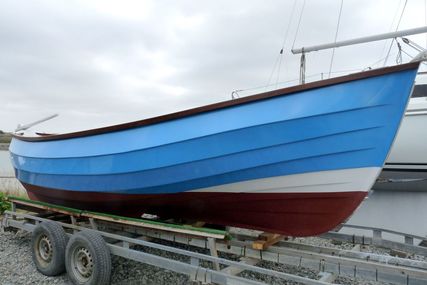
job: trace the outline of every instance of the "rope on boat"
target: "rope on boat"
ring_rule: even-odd
[[[401,64],[402,62],[402,48],[400,44],[397,40],[396,38],[396,41],[398,49],[398,53],[396,57],[396,64]]]

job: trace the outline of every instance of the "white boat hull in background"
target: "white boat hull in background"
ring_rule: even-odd
[[[420,97],[418,98],[412,98],[409,103],[406,113],[393,146],[379,178],[373,188],[375,190],[415,191],[427,191],[427,97]]]

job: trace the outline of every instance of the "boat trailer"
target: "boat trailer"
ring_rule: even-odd
[[[6,211],[0,225],[2,231],[9,227],[33,233],[31,249],[37,269],[46,275],[58,275],[66,270],[71,281],[76,284],[108,284],[111,276],[111,254],[139,262],[148,264],[189,276],[190,281],[202,284],[266,284],[259,280],[250,279],[238,274],[247,271],[275,279],[282,279],[308,285],[331,284],[337,277],[358,278],[366,280],[408,285],[427,284],[427,262],[408,258],[415,255],[427,257],[427,247],[415,245],[415,241],[426,243],[426,238],[382,229],[348,225],[341,225],[373,232],[371,237],[350,235],[336,232],[330,232],[319,237],[333,240],[335,243],[346,242],[355,245],[349,250],[311,245],[277,235],[236,228],[221,230],[146,219],[136,219],[86,211],[15,197],[9,197],[12,207],[11,211]],[[261,261],[288,265],[318,271],[318,279],[313,279],[257,266]],[[151,253],[148,249],[155,249],[184,256],[187,263]],[[378,254],[362,251],[363,247],[372,245],[387,248],[395,255]],[[397,242],[384,239],[383,233],[402,237],[403,241]],[[196,249],[203,249],[206,254],[179,248],[181,244]],[[176,246],[165,245],[161,242],[167,241]]]

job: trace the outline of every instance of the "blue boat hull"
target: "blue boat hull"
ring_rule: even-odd
[[[190,201],[192,196],[219,193],[223,195],[237,193],[284,195],[294,194],[327,193],[331,197],[340,192],[355,193],[355,202],[344,211],[348,217],[366,194],[384,163],[395,136],[412,89],[417,67],[375,76],[268,98],[138,127],[86,136],[37,142],[14,138],[10,150],[17,177],[36,199],[46,200],[58,193],[55,202],[67,204],[65,197],[93,194],[105,204],[103,211],[111,212],[115,209],[102,199],[102,195],[122,195],[119,197],[145,197],[131,210],[139,213],[146,211],[146,198],[162,198],[148,211],[162,213],[161,201],[170,195],[183,195]],[[280,229],[268,229],[293,235],[301,235],[301,230],[284,229],[282,224]],[[314,181],[319,173],[327,178],[323,184]],[[231,223],[252,227],[246,223]],[[203,215],[203,210],[197,214],[203,217],[211,215]],[[218,223],[227,223],[222,217]],[[308,229],[304,235],[313,233]],[[184,205],[180,212],[185,212]],[[207,219],[217,222],[215,218]]]

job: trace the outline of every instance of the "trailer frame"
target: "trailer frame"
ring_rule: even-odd
[[[226,231],[182,225],[171,224],[165,222],[135,219],[85,211],[14,197],[9,197],[13,209],[6,211],[0,225],[2,230],[11,227],[31,233],[39,223],[53,221],[65,229],[68,237],[83,230],[95,232],[104,238],[111,254],[188,275],[190,280],[205,284],[266,284],[258,280],[249,279],[237,275],[243,271],[249,271],[271,277],[312,285],[331,284],[336,277],[340,276],[409,285],[427,284],[427,262],[392,256],[369,253],[359,250],[366,245],[373,245],[420,255],[427,256],[427,248],[413,244],[415,240],[426,240],[422,237],[377,228],[361,227],[373,233],[373,237],[358,237],[335,232],[327,233],[322,237],[355,244],[352,250],[315,246],[282,239],[264,249],[257,249],[254,245],[260,232],[229,227]],[[274,262],[319,271],[318,280],[256,266],[261,261]],[[136,245],[168,252],[184,256],[188,262],[184,262],[149,253],[135,248]],[[167,245],[160,244],[155,241],[168,241],[178,245],[187,245],[204,249],[210,254],[204,254]],[[387,241],[381,237],[382,231],[400,235],[405,239],[403,243]],[[223,254],[231,254],[239,256],[239,262],[218,256],[219,252]],[[350,225],[342,225],[349,227],[359,227]]]

